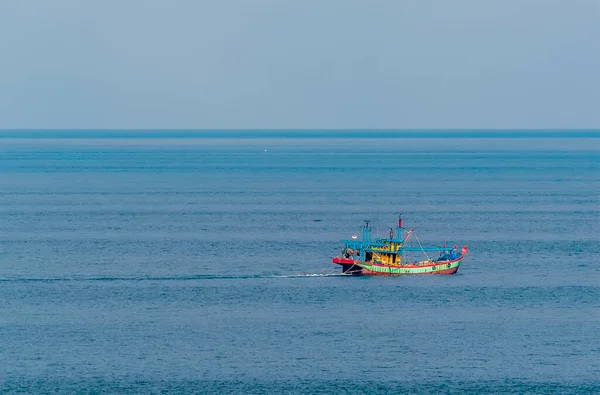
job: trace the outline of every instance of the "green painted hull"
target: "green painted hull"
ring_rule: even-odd
[[[458,270],[463,257],[453,261],[438,262],[434,262],[431,264],[419,266],[417,265],[393,266],[379,265],[374,265],[370,263],[362,262],[356,262],[354,265],[360,267],[363,275],[399,275],[422,274],[455,274]]]

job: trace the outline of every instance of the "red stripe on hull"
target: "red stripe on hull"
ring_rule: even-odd
[[[429,274],[454,274],[458,271],[459,267],[455,267],[453,268],[444,270],[438,271],[440,272],[434,272]]]
[[[354,264],[355,262],[354,260],[350,259],[345,259],[336,257],[332,259],[333,263],[340,264]]]
[[[362,274],[365,275],[388,276],[393,276],[416,275],[435,275],[439,274],[442,275],[444,274],[449,275],[454,274],[458,271],[459,267],[454,267],[454,268],[442,270],[426,273],[396,273],[378,272],[372,271],[368,269],[362,269]]]

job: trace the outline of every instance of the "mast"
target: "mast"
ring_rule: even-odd
[[[365,226],[363,227],[362,242],[370,242],[370,233],[369,220],[365,220]]]
[[[399,258],[399,263],[403,263],[405,261],[404,252],[404,246],[402,230],[402,213],[400,213],[398,219],[397,234],[400,245],[398,249],[400,260]]]
[[[399,215],[397,230],[397,235],[399,240],[402,241],[402,214]]]

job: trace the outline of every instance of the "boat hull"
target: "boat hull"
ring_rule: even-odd
[[[429,274],[455,274],[459,268],[464,255],[454,260],[444,261],[421,262],[405,265],[387,265],[375,264],[371,262],[357,261],[350,259],[334,258],[332,262],[342,266],[342,273],[361,275],[394,275]]]

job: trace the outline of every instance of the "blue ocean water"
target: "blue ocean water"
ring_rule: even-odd
[[[54,132],[0,132],[0,391],[38,393],[390,393],[600,393],[600,134],[596,132],[508,132],[496,134],[425,132],[418,136],[410,133],[326,132],[305,136],[292,133],[279,137],[270,132],[233,132],[221,138],[215,133],[134,133],[117,136],[108,132]],[[368,277],[341,276],[330,260],[340,251],[339,240],[359,233],[359,226],[368,218],[376,232],[384,236],[402,211],[405,226],[414,227],[422,243],[469,245],[469,253],[456,276]]]

